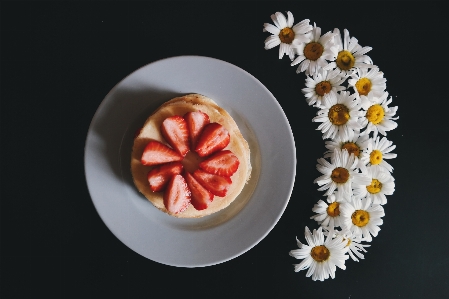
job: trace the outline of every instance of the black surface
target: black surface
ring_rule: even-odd
[[[159,298],[170,293],[173,298],[193,294],[198,297],[237,298],[251,297],[286,298],[442,298],[449,292],[447,225],[448,198],[446,188],[449,183],[446,140],[448,131],[447,116],[447,52],[444,43],[448,29],[447,13],[438,2],[252,2],[99,2],[1,2],[1,12],[1,282],[0,297],[5,298],[86,298]],[[84,143],[91,119],[105,95],[123,78],[138,68],[159,59],[180,55],[203,55],[230,62],[252,74],[270,90],[282,106],[293,130],[297,152],[297,173],[294,189],[286,211],[269,235],[248,252],[228,262],[210,267],[189,269],[166,266],[140,256],[120,242],[108,229],[97,214],[88,192],[84,176]],[[296,247],[295,236],[304,241],[304,226],[315,228],[311,208],[322,196],[313,180],[320,175],[314,166],[325,150],[317,124],[310,122],[317,110],[307,105],[300,90],[304,87],[304,74],[297,75],[288,58],[278,59],[278,48],[264,51],[264,40],[269,34],[262,32],[263,23],[271,23],[270,14],[291,10],[297,21],[308,18],[324,31],[347,28],[361,45],[374,48],[368,54],[384,73],[387,80],[387,90],[398,107],[399,127],[386,136],[396,144],[397,158],[391,161],[397,186],[394,195],[388,197],[380,233],[372,242],[365,259],[358,263],[348,260],[346,270],[337,269],[336,278],[317,283],[305,277],[306,271],[295,273],[292,264],[299,262],[287,254]]]

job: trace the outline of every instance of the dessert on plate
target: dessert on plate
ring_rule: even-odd
[[[248,144],[231,115],[210,98],[200,94],[188,94],[170,100],[164,103],[151,114],[136,135],[133,145],[131,157],[131,170],[134,183],[138,190],[158,209],[172,216],[180,218],[197,218],[212,214],[226,208],[237,198],[250,178],[251,174],[250,150]]]

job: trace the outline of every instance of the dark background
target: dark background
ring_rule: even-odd
[[[449,291],[448,197],[447,124],[448,80],[447,39],[448,17],[440,2],[289,2],[285,1],[231,2],[9,2],[1,1],[1,281],[0,298],[133,298],[194,295],[199,298],[242,298],[247,297],[290,298],[443,298]],[[103,223],[92,204],[84,177],[84,143],[91,119],[105,95],[121,80],[136,69],[157,60],[178,55],[201,55],[224,60],[249,72],[270,90],[282,106],[293,130],[297,153],[297,169],[294,189],[286,210],[276,226],[260,243],[244,254],[225,263],[203,268],[180,268],[163,265],[138,255],[118,240]],[[397,188],[384,207],[386,212],[381,230],[361,262],[346,261],[346,271],[337,268],[336,278],[317,283],[305,277],[306,271],[295,273],[292,264],[300,262],[287,254],[296,247],[295,236],[304,242],[304,227],[316,228],[311,208],[322,196],[313,180],[320,175],[314,166],[325,150],[317,124],[310,122],[317,109],[308,106],[301,92],[304,85],[304,73],[297,75],[288,58],[278,59],[278,48],[264,51],[264,41],[268,34],[262,31],[263,23],[271,23],[270,14],[288,11],[293,12],[295,23],[307,18],[325,31],[347,28],[361,45],[374,48],[368,54],[384,73],[387,80],[387,90],[394,99],[393,106],[398,106],[398,128],[388,133],[388,139],[394,142],[398,157],[392,161]]]

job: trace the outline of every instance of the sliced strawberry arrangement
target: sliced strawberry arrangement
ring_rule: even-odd
[[[159,192],[165,190],[165,188],[172,176],[177,174],[181,174],[183,167],[182,163],[178,161],[174,161],[176,162],[171,162],[155,166],[152,170],[148,172],[147,178],[150,185],[150,189],[154,192]]]
[[[224,176],[230,177],[237,171],[239,164],[239,160],[237,156],[233,152],[229,150],[223,150],[215,153],[199,164],[199,168],[200,168],[209,173]]]
[[[191,192],[191,202],[195,209],[197,210],[201,210],[206,209],[213,200],[214,196],[212,193],[205,188],[195,179],[191,173],[187,172],[185,172],[185,178],[188,186]]]
[[[176,161],[181,161],[184,157],[166,145],[158,141],[150,141],[144,149],[141,159],[141,163],[144,165],[149,166],[161,164]]]
[[[221,176],[214,174],[209,173],[204,171],[200,169],[198,169],[193,173],[193,177],[203,186],[213,194],[217,196],[222,197],[226,196],[228,190],[232,183],[232,180],[228,177]]]
[[[197,140],[204,126],[210,123],[210,119],[208,115],[205,113],[201,111],[190,111],[192,112],[188,112],[183,116],[186,121],[190,139],[190,145],[192,149],[196,147]]]
[[[196,144],[195,148],[195,152],[197,152],[200,157],[204,157],[210,155],[215,152],[219,151],[225,148],[229,144],[230,140],[230,134],[228,130],[222,125],[218,123],[210,123],[205,125],[198,138],[197,146]]]
[[[168,184],[165,192],[163,197],[164,205],[170,214],[177,214],[185,211],[190,203],[191,199],[191,193],[183,176],[179,174],[175,174],[171,179]]]
[[[178,115],[173,116],[169,117],[164,120],[161,125],[161,132],[164,137],[169,144],[180,154],[184,157],[190,150],[189,145],[189,133],[186,120],[182,117]]]
[[[237,171],[240,163],[238,158],[231,150],[223,150],[230,144],[230,132],[222,125],[215,122],[211,123],[208,115],[200,111],[193,111],[184,114],[182,117],[178,115],[167,117],[161,124],[161,134],[169,145],[156,141],[151,141],[146,145],[141,158],[141,164],[152,167],[147,175],[150,188],[154,193],[164,191],[163,197],[164,205],[170,214],[176,214],[185,211],[191,203],[196,210],[205,210],[212,203],[215,196],[225,197],[232,184],[231,176]],[[184,168],[183,162],[194,166],[191,173]],[[186,154],[192,149],[191,155]]]

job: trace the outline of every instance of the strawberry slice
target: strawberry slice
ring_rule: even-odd
[[[195,209],[197,210],[201,210],[206,209],[213,200],[214,196],[212,193],[205,188],[195,179],[191,173],[187,172],[185,172],[185,178],[188,186],[191,192],[191,202]]]
[[[210,156],[205,160],[198,164],[200,168],[209,173],[229,177],[233,175],[237,170],[239,166],[239,160],[237,156],[233,152],[229,150],[224,150],[217,152]]]
[[[176,115],[169,117],[164,120],[161,125],[161,132],[163,136],[166,140],[168,144],[169,144],[179,153],[184,157],[190,150],[189,145],[189,133],[186,120],[182,116]]]
[[[219,151],[225,148],[229,144],[230,140],[230,135],[228,130],[222,125],[214,122],[215,123],[210,123],[204,126],[204,127],[200,134],[195,150],[201,158],[210,155],[215,152]]]
[[[148,143],[144,149],[141,159],[141,163],[144,165],[149,166],[161,164],[176,161],[180,161],[184,158],[180,154],[166,145],[158,141],[153,140]]]
[[[202,186],[208,190],[213,194],[220,197],[224,197],[232,183],[231,178],[227,177],[211,174],[200,169],[197,169],[193,174],[193,176]]]
[[[175,174],[170,180],[164,193],[163,199],[165,207],[170,214],[177,214],[182,212],[186,210],[191,200],[191,193],[183,176],[179,174]]]
[[[183,166],[181,162],[175,161],[176,162],[171,162],[155,166],[152,170],[149,171],[147,176],[150,188],[153,192],[163,191],[173,175],[179,174],[183,171]]]
[[[188,112],[183,116],[187,123],[188,131],[189,131],[190,143],[192,149],[194,149],[196,145],[197,141],[198,138],[204,126],[210,123],[210,120],[209,115],[201,111],[190,111],[192,112]]]

